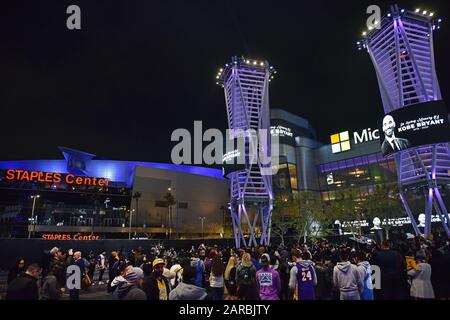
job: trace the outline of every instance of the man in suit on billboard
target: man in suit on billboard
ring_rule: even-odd
[[[386,115],[383,119],[383,131],[385,135],[385,138],[383,142],[381,147],[383,156],[385,155],[406,149],[410,147],[410,143],[407,139],[399,138],[395,137],[395,129],[394,131],[396,125],[394,120],[391,115]]]

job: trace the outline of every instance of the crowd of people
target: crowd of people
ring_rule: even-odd
[[[418,237],[413,240],[364,244],[351,241],[344,244],[336,244],[325,241],[304,244],[260,246],[248,249],[222,248],[216,245],[185,248],[165,248],[161,244],[145,249],[140,247],[129,252],[122,250],[113,251],[109,254],[103,250],[98,254],[69,250],[65,252],[56,247],[47,252],[40,264],[33,263],[27,266],[22,257],[9,272],[6,299],[30,299],[59,300],[67,289],[67,279],[72,275],[66,272],[71,265],[77,265],[81,271],[79,278],[80,288],[69,287],[69,299],[79,299],[79,291],[103,284],[113,300],[334,300],[389,300],[424,299],[450,299],[450,256],[449,241],[445,239],[428,240]],[[94,274],[97,270],[98,278],[94,281]]]

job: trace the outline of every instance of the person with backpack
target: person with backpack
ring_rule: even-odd
[[[271,269],[270,264],[270,259],[269,254],[265,253],[261,256],[260,260],[262,268],[256,272],[256,280],[259,296],[261,300],[280,300],[281,287],[280,276],[276,270]]]
[[[295,265],[291,268],[290,272],[290,276],[289,285],[290,289],[294,291],[294,297],[298,300],[315,300],[315,287],[317,284],[317,278],[316,273],[311,260],[311,255],[309,251],[301,252],[299,249],[294,250],[294,255]]]
[[[251,260],[251,257],[249,253],[244,253],[242,256],[242,261],[237,267],[236,272],[237,294],[240,299],[245,300],[259,300],[259,297],[257,293],[256,280],[256,269]]]
[[[355,258],[355,262],[360,273],[360,275],[363,280],[364,286],[363,291],[360,296],[361,296],[361,300],[374,300],[373,287],[371,274],[372,276],[372,270],[370,264],[367,260],[364,252],[360,251],[358,253],[357,251]]]

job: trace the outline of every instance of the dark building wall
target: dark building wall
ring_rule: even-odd
[[[138,225],[142,225],[144,222],[149,225],[161,226],[161,222],[165,223],[168,212],[168,208],[163,206],[164,196],[168,191],[169,186],[171,188],[171,192],[178,204],[173,206],[173,214],[174,224],[178,220],[179,226],[200,228],[201,224],[200,216],[206,216],[205,222],[209,225],[214,224],[222,224],[223,214],[220,206],[226,206],[229,202],[229,182],[225,179],[219,179],[187,173],[144,167],[137,167],[133,189],[133,193],[140,192],[142,196],[139,201],[139,211],[138,220],[133,220]],[[136,202],[132,200],[132,209],[136,209]]]

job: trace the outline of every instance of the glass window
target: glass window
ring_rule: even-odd
[[[155,201],[155,207],[168,207],[167,201]]]
[[[286,190],[290,188],[290,184],[289,173],[288,169],[287,164],[281,164],[279,165],[278,166],[278,170],[277,174],[273,177],[274,188],[278,190]]]
[[[188,203],[186,202],[178,202],[178,208],[185,209],[189,208],[188,207]]]
[[[297,173],[296,166],[291,164],[288,165],[289,171],[290,180],[291,188],[294,189],[298,189]]]

